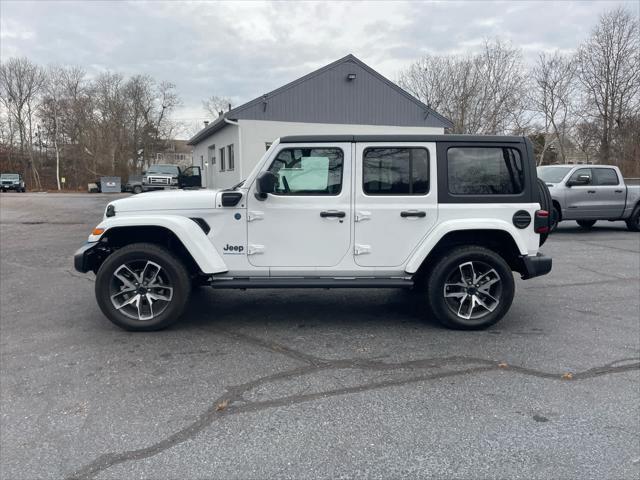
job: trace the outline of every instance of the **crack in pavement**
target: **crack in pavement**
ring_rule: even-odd
[[[247,413],[251,413],[273,408],[293,405],[316,400],[427,381],[479,374],[491,371],[510,372],[545,379],[574,382],[611,374],[640,369],[640,357],[622,358],[601,366],[574,373],[569,378],[564,373],[548,372],[522,366],[507,365],[498,361],[466,356],[437,357],[394,363],[388,363],[378,359],[357,358],[332,360],[321,358],[278,344],[237,332],[218,330],[221,334],[234,339],[243,341],[302,362],[303,366],[268,375],[237,385],[228,387],[225,394],[218,397],[192,422],[178,431],[147,447],[115,453],[104,454],[67,476],[66,480],[81,480],[93,478],[101,472],[117,464],[151,457],[193,438],[203,430],[224,417]],[[425,372],[406,378],[368,382],[358,385],[332,389],[313,393],[303,393],[259,401],[248,401],[244,398],[247,393],[259,387],[273,382],[292,379],[328,370],[393,371],[412,371],[447,367],[455,365],[464,366],[468,368],[430,373]]]

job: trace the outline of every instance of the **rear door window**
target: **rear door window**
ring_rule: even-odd
[[[618,176],[615,170],[610,168],[596,168],[592,169],[593,175],[593,184],[600,186],[615,186],[619,184]]]
[[[363,192],[368,195],[426,195],[429,190],[429,158],[428,151],[424,148],[405,148],[389,147],[387,148],[367,148],[363,155]]]

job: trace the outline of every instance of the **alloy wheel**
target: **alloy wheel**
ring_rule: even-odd
[[[169,305],[173,297],[173,288],[169,277],[159,264],[151,261],[143,260],[128,262],[119,266],[113,273],[110,283],[110,298],[114,308],[129,318],[140,321],[148,321],[162,314]]]
[[[502,286],[501,277],[494,268],[484,262],[476,261],[471,261],[460,264],[450,273],[445,282],[443,294],[448,308],[459,317],[466,320],[479,320],[494,311],[499,305],[502,292]]]

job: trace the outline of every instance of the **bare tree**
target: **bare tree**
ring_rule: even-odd
[[[210,97],[202,102],[203,107],[213,120],[214,119],[218,118],[221,114],[231,108],[231,101],[228,97],[216,96],[215,95]]]
[[[485,41],[484,49],[478,54],[463,56],[437,56],[429,55],[420,59],[400,74],[399,85],[431,107],[450,119],[454,123],[453,133],[467,133],[494,134],[524,128],[519,118],[524,112],[522,95],[524,78],[520,51],[499,40]]]
[[[575,91],[575,64],[572,59],[557,52],[551,55],[540,54],[537,63],[531,72],[532,87],[528,96],[531,108],[535,112],[540,116],[543,126],[539,132],[543,138],[543,146],[539,153],[538,164],[542,163],[547,150],[554,142],[558,145],[562,161],[566,162],[566,146],[568,135],[569,123]]]
[[[584,88],[586,110],[598,122],[600,130],[600,160],[608,164],[613,159],[612,148],[617,130],[624,126],[624,121],[638,113],[640,90],[640,45],[638,19],[629,11],[621,7],[602,14],[590,37],[579,48],[577,56],[579,78]]]
[[[41,188],[41,184],[38,171],[33,153],[34,121],[44,81],[43,69],[26,58],[11,58],[0,66],[0,100],[15,124],[18,132],[20,147],[20,154],[24,169],[28,169],[23,160],[28,156],[34,183],[37,188]]]

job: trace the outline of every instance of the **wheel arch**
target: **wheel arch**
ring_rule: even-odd
[[[558,222],[562,221],[563,214],[561,205],[559,201],[555,199],[552,199],[552,203],[554,207],[557,211],[559,215]]]
[[[474,228],[448,231],[439,237],[422,257],[417,257],[421,249],[414,256],[406,268],[407,273],[412,273],[419,277],[426,275],[430,267],[439,258],[455,247],[465,245],[483,247],[491,250],[503,257],[513,271],[524,273],[526,269],[521,257],[527,253],[523,245],[518,243],[512,234],[507,230],[496,228]]]
[[[108,218],[95,228],[104,229],[104,233],[98,236],[92,234],[88,241],[95,241],[97,249],[101,251],[101,255],[96,255],[91,269],[95,271],[108,255],[115,250],[134,243],[151,243],[160,245],[166,248],[183,261],[191,273],[195,275],[208,275],[227,271],[227,267],[216,249],[198,223],[190,218],[175,216],[159,218],[143,217],[138,218],[134,217]]]

